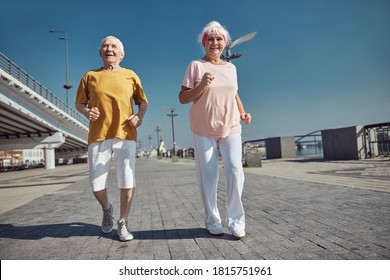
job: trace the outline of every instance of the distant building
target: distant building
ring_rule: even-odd
[[[26,149],[24,150],[0,150],[0,166],[11,166],[32,165],[36,165],[44,162],[44,151],[41,149]]]

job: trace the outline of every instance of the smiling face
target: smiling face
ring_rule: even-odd
[[[220,57],[226,45],[226,40],[224,36],[220,34],[213,32],[209,34],[208,34],[204,42],[204,47],[206,52],[206,56],[214,58],[216,57]]]
[[[105,66],[112,66],[119,65],[124,56],[124,51],[120,42],[117,38],[113,37],[107,37],[102,43],[100,49],[100,55]]]

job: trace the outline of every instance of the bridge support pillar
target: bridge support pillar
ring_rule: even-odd
[[[44,149],[45,163],[45,169],[54,169],[55,167],[55,149],[51,148],[46,148]]]
[[[322,130],[321,133],[322,134],[323,148],[324,159],[337,160],[357,160],[364,157],[363,149],[364,150],[363,146],[364,130],[362,126],[351,126],[342,128]]]
[[[295,150],[295,143],[294,136],[287,136],[283,137],[274,137],[265,139],[266,147],[266,155],[267,159],[286,158],[294,158],[296,157]]]

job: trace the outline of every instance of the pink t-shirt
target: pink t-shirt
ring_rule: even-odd
[[[225,137],[229,135],[241,133],[240,113],[235,98],[238,90],[237,75],[236,68],[233,64],[228,62],[223,65],[216,65],[201,59],[192,62],[188,65],[182,85],[188,88],[195,88],[201,80],[205,72],[211,73],[215,78],[198,100],[194,101],[190,111],[190,124],[192,132],[197,135],[207,137]]]

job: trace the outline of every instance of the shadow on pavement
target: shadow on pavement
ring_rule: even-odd
[[[99,225],[90,224],[78,222],[73,223],[53,224],[38,225],[16,226],[9,224],[0,224],[0,238],[5,238],[27,240],[37,240],[49,237],[54,238],[65,238],[77,236],[94,236],[117,240],[117,233],[115,229],[109,234],[103,234]],[[205,228],[190,228],[188,229],[178,229],[156,230],[132,231],[135,240],[157,240],[180,239],[211,238],[230,240],[237,240],[232,234],[225,234],[222,236],[211,236]]]
[[[29,240],[37,240],[48,237],[59,238],[67,238],[73,236],[102,236],[100,226],[85,223],[77,222],[73,223],[53,224],[39,225],[17,226],[10,224],[0,224],[0,238],[20,239]]]
[[[156,230],[132,231],[135,240],[156,240],[179,239],[184,239],[207,238],[212,238],[228,240],[237,240],[237,238],[230,234],[225,234],[221,236],[216,236],[210,235],[208,231],[204,228],[191,228],[187,229],[176,229]]]

